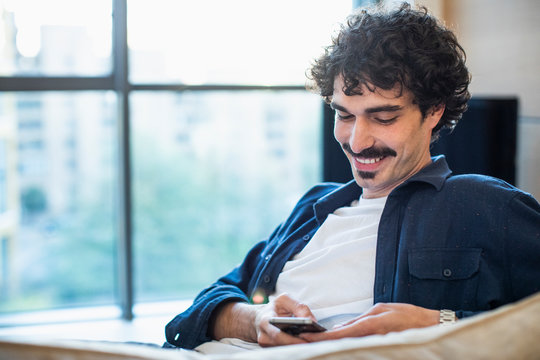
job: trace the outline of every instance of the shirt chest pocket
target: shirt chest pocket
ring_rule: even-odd
[[[436,309],[442,306],[451,307],[468,305],[472,306],[475,302],[478,283],[478,273],[480,268],[482,249],[476,248],[455,249],[451,248],[423,248],[409,250],[408,256],[409,274],[409,284],[411,301],[415,304]]]

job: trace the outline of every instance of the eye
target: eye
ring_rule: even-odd
[[[374,120],[383,125],[390,125],[394,123],[397,119],[399,117],[395,116],[391,118],[385,118],[375,117]]]
[[[354,115],[346,113],[341,113],[338,111],[335,112],[336,119],[342,121],[351,119],[355,116]]]

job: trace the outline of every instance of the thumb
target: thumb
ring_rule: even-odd
[[[317,320],[309,307],[309,306],[303,303],[297,303],[293,310],[293,315],[297,317],[305,317],[310,318],[315,321]]]
[[[286,294],[280,294],[275,300],[275,308],[277,313],[281,316],[281,314],[291,314],[291,316],[300,317],[308,317],[316,320],[309,306],[292,298]]]

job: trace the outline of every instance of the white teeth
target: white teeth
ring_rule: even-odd
[[[382,157],[378,157],[380,158],[366,159],[356,158],[356,159],[359,163],[366,164],[372,164],[378,162],[384,158]]]

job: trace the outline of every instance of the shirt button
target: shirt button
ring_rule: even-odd
[[[452,271],[449,269],[447,268],[443,270],[443,276],[448,277],[450,277],[452,275]]]
[[[310,235],[304,235],[303,238],[304,241],[308,241],[310,239]]]
[[[271,255],[267,255],[265,258],[265,261],[269,261],[271,257]]]
[[[270,281],[270,277],[269,275],[265,275],[263,278],[263,280],[265,283],[269,283]]]

